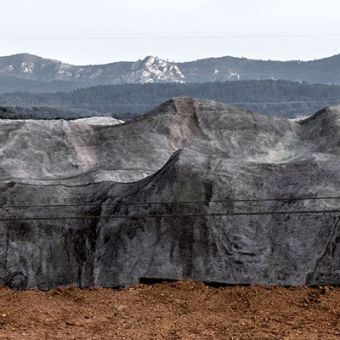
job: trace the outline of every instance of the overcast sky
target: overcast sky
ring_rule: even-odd
[[[102,63],[121,60],[137,60],[149,54],[172,60],[181,61],[206,57],[227,55],[266,59],[314,59],[340,53],[340,0],[170,0],[1,0],[0,43],[0,55],[6,55],[23,52],[27,52],[76,64],[87,64]]]

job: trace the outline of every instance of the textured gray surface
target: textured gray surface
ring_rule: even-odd
[[[340,187],[339,161],[340,145],[340,111],[336,108],[325,109],[306,121],[296,122],[271,117],[208,101],[195,101],[189,98],[179,97],[173,99],[133,122],[115,126],[95,126],[83,123],[49,122],[1,122],[0,137],[1,146],[0,205],[41,204],[77,204],[87,202],[98,203],[98,206],[71,207],[2,208],[2,217],[66,216],[95,215],[136,216],[137,218],[105,218],[98,220],[33,220],[0,222],[0,277],[3,282],[16,287],[36,287],[45,289],[61,285],[76,284],[82,287],[96,285],[109,287],[133,284],[144,278],[155,279],[179,279],[190,278],[209,282],[299,285],[304,284],[340,284],[340,231],[336,214],[236,216],[181,216],[177,215],[248,211],[276,211],[338,208],[340,203],[335,200],[321,201],[277,201],[256,203],[234,202],[230,200],[256,198],[337,195]],[[121,205],[136,202],[176,202],[200,200],[201,204],[157,205]],[[138,218],[145,214],[167,215],[169,217]]]

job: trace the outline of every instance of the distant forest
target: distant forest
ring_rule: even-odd
[[[340,104],[340,86],[332,85],[319,85],[296,82],[268,80],[254,80],[250,81],[237,81],[202,83],[171,84],[134,84],[99,86],[67,92],[35,94],[24,93],[20,92],[0,95],[0,104],[4,107],[12,107],[12,111],[17,112],[17,114],[25,116],[25,109],[13,109],[19,107],[31,108],[26,112],[33,117],[51,118],[55,117],[66,118],[95,115],[108,115],[123,119],[129,119],[148,111],[171,97],[183,95],[201,99],[208,99],[228,103],[239,107],[274,115],[286,117],[293,117],[311,114],[326,106]]]
[[[82,112],[84,111],[79,112],[76,110],[59,109],[54,107],[46,107],[42,106],[36,107],[20,107],[4,106],[0,106],[0,119],[41,119],[45,120],[52,119],[62,119],[71,120],[84,117],[90,116],[94,115],[89,112]]]

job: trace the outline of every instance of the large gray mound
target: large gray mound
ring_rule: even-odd
[[[338,200],[302,200],[251,202],[233,202],[236,199],[277,198],[336,196],[340,187],[340,109],[328,108],[301,122],[279,119],[210,101],[197,101],[183,96],[172,99],[140,118],[125,124],[104,126],[78,122],[52,121],[1,121],[0,126],[1,156],[0,161],[0,203],[2,207],[0,235],[0,275],[2,282],[14,287],[46,289],[62,285],[75,284],[81,287],[94,286],[116,287],[137,283],[144,279],[190,279],[229,284],[276,284],[289,285],[340,284],[340,231],[337,214],[229,215],[233,212],[328,210],[340,207]],[[11,205],[67,205],[59,207],[10,207]],[[134,204],[137,202],[201,202],[170,204]],[[102,217],[83,219],[63,219],[85,215]],[[76,206],[86,202],[94,205]],[[12,217],[21,219],[13,222]]]

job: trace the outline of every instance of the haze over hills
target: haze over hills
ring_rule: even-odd
[[[0,93],[17,91],[30,92],[47,92],[68,91],[79,88],[102,85],[134,83],[138,84],[151,83],[187,83],[238,80],[279,79],[293,81],[302,81],[310,83],[340,84],[340,55],[313,61],[284,61],[256,60],[231,57],[211,58],[181,63],[172,62],[151,56],[135,62],[117,62],[100,65],[77,66],[50,59],[46,59],[28,54],[19,54],[0,58]]]
[[[221,103],[176,96],[145,115],[125,124],[113,120],[107,125],[94,121],[43,121],[1,120],[0,201],[5,208],[1,221],[0,281],[12,287],[47,289],[62,285],[117,287],[138,283],[143,279],[156,280],[173,280],[190,279],[213,283],[238,284],[327,285],[340,283],[340,256],[338,219],[334,213],[294,214],[289,212],[311,210],[338,209],[338,202],[333,200],[294,200],[294,197],[336,196],[340,189],[339,107],[328,108],[301,122],[292,121],[243,110]],[[274,197],[273,201],[254,202],[236,201]],[[164,202],[160,204],[142,204],[142,202]],[[264,212],[250,216],[249,212]]]

